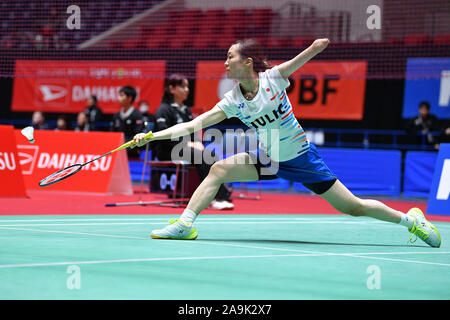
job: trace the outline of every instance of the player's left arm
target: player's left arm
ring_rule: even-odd
[[[309,47],[292,59],[285,62],[279,65],[278,64],[278,69],[283,78],[286,79],[301,67],[315,56],[321,52],[327,47],[330,42],[326,37],[322,39],[318,39],[313,42]]]

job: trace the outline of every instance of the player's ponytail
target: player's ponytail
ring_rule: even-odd
[[[255,72],[262,72],[272,67],[264,54],[261,46],[259,42],[253,39],[248,39],[244,40],[239,40],[232,44],[237,46],[237,50],[240,54],[243,59],[252,58],[253,62],[253,68]]]

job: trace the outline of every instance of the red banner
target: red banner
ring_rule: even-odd
[[[291,76],[290,80],[291,84],[287,91],[296,117],[302,119],[350,120],[361,120],[363,116],[367,61],[316,62],[311,60]],[[224,61],[202,61],[197,63],[197,74],[194,112],[201,113],[208,110],[216,104],[234,85],[234,81],[226,78]],[[280,61],[271,61],[273,65],[281,64]]]
[[[113,132],[83,132],[39,130],[34,131],[35,144],[30,144],[19,130],[15,130],[19,158],[25,183],[27,189],[54,190],[87,192],[132,194],[132,187],[127,158],[126,150],[121,150],[104,157],[85,166],[81,171],[66,179],[51,185],[41,188],[38,184],[41,180],[51,174],[68,166],[78,163],[82,164],[114,149],[124,143],[123,133]]]
[[[122,87],[128,85],[132,86],[137,90],[138,94],[136,101],[146,100],[150,106],[150,112],[154,113],[160,104],[163,92],[165,72],[165,61],[50,61],[28,60],[16,60],[13,90],[12,105],[12,111],[31,111],[40,110],[45,112],[66,113],[76,113],[85,109],[87,98],[91,95],[96,95],[98,99],[98,104],[104,113],[117,113],[120,109],[117,100],[118,91]]]
[[[0,197],[26,197],[26,191],[23,177],[21,171],[16,145],[15,135],[13,126],[0,125],[0,182],[1,180],[0,189]]]

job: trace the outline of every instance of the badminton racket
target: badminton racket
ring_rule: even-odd
[[[69,166],[54,173],[41,180],[39,183],[39,187],[44,187],[55,183],[65,179],[72,176],[78,172],[86,165],[106,156],[117,151],[128,148],[133,144],[133,139],[132,141],[127,142],[115,149],[111,151],[89,161],[82,164],[76,164]],[[153,133],[150,131],[144,136],[147,141],[153,137]]]

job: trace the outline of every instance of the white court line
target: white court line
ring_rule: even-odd
[[[73,235],[84,235],[100,237],[120,238],[129,239],[133,239],[146,240],[150,238],[138,237],[127,236],[115,235],[99,234],[93,233],[77,232],[67,231],[47,230],[23,228],[7,228],[1,227],[0,229],[10,230],[29,231],[39,232],[50,233],[75,234]]]
[[[349,256],[359,258],[371,259],[380,260],[390,261],[399,262],[414,263],[419,264],[436,265],[441,266],[445,266],[450,267],[450,264],[440,263],[434,262],[430,262],[414,260],[396,259],[391,258],[375,257],[369,256],[371,257],[363,256],[367,254],[356,255],[358,254],[342,254],[345,256]]]
[[[72,265],[95,264],[114,263],[137,262],[169,261],[190,260],[203,260],[226,259],[240,259],[257,258],[292,257],[315,256],[319,256],[324,254],[287,254],[285,255],[262,255],[240,256],[221,256],[199,257],[183,257],[161,258],[153,258],[131,259],[102,260],[84,261],[62,262],[39,263],[21,264],[12,264],[0,265],[0,268],[11,268],[51,266]]]
[[[195,244],[213,245],[222,246],[227,246],[243,248],[258,249],[278,251],[284,251],[302,253],[302,255],[278,255],[283,256],[341,256],[358,258],[384,260],[388,261],[412,263],[419,264],[423,264],[443,266],[450,266],[450,264],[437,263],[433,262],[427,262],[415,260],[409,260],[388,258],[376,257],[367,257],[367,255],[390,255],[399,254],[403,255],[410,254],[446,254],[450,253],[441,251],[411,252],[367,253],[337,253],[319,252],[303,250],[278,248],[255,246],[219,243],[200,241],[196,241]],[[32,231],[54,233],[59,233],[74,234],[94,236],[102,237],[123,238],[145,240],[150,238],[122,236],[99,234],[64,231],[47,230],[15,228],[3,228],[1,229],[28,231]],[[163,243],[175,243],[179,244],[181,241],[172,241],[168,240]],[[191,243],[194,244],[194,241],[184,241],[180,243]],[[126,262],[128,261],[120,260],[122,262]],[[38,266],[34,264],[29,264],[34,266]],[[242,258],[246,256],[238,256]],[[256,257],[255,255],[250,257]],[[149,259],[150,262],[153,259]],[[175,260],[176,258],[171,259]]]
[[[0,222],[63,222],[68,221],[72,222],[87,221],[168,221],[168,217],[166,218],[118,218],[114,219],[110,218],[88,219],[22,219],[6,220],[0,219]],[[269,218],[253,218],[255,217],[243,218],[228,217],[226,218],[211,218],[203,216],[200,222],[203,221],[254,221],[293,221],[291,220],[300,221],[313,221],[317,220],[324,219],[319,217],[315,218],[303,218],[287,217],[281,218],[277,217]],[[327,218],[325,220],[342,221],[348,217],[343,216],[338,218]],[[349,222],[355,219],[347,219]]]
[[[238,259],[261,258],[270,258],[293,257],[299,257],[320,256],[329,255],[326,253],[309,253],[305,254],[296,254],[274,255],[262,255],[240,256],[220,256],[198,257],[181,257],[159,258],[124,259],[106,260],[79,261],[63,262],[38,263],[22,264],[12,264],[0,265],[0,269],[11,268],[36,267],[58,266],[67,265],[80,265],[95,264],[118,263],[141,262],[169,261],[192,260],[206,260],[229,259]],[[374,259],[379,259],[399,262],[408,262],[437,265],[446,266],[450,266],[450,264],[431,263],[427,262],[410,260],[392,259],[376,258]],[[374,258],[374,257],[355,256],[352,254],[335,254],[337,255],[341,255],[362,258]]]
[[[39,223],[33,224],[5,224],[0,225],[0,227],[19,227],[24,226],[28,227],[41,226],[101,226],[118,225],[116,226],[125,225],[167,225],[167,222],[112,222],[108,223],[57,223],[43,224]],[[336,221],[323,220],[319,221],[294,221],[291,220],[287,221],[222,221],[221,224],[335,224]],[[378,221],[339,221],[339,223],[346,224],[378,224],[393,225],[386,222]],[[218,221],[198,221],[195,225],[210,224],[214,224]]]

